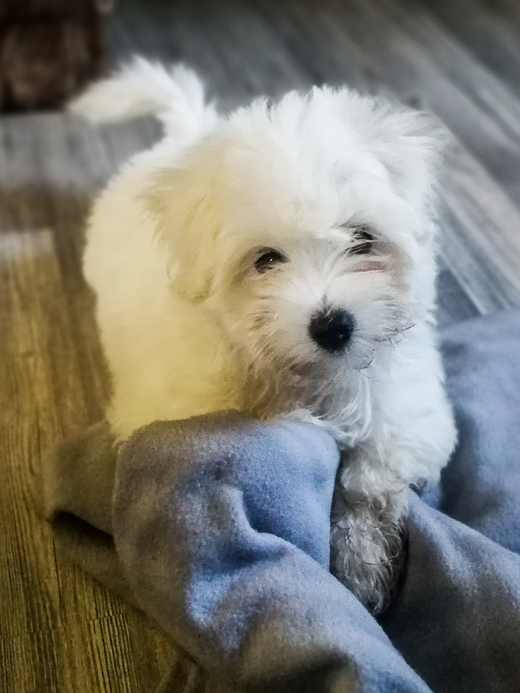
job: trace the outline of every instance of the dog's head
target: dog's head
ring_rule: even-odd
[[[338,371],[358,371],[368,366],[374,357],[431,308],[433,300],[434,267],[430,210],[431,171],[438,141],[424,117],[345,90],[315,89],[305,96],[290,93],[272,107],[264,99],[237,111],[184,154],[175,166],[160,171],[153,184],[148,203],[158,219],[159,236],[170,257],[172,288],[189,301],[200,303],[221,326],[242,370],[258,384],[270,382],[268,398],[297,382],[310,384],[338,381]]]

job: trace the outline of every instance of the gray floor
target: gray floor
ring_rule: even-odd
[[[117,600],[60,555],[45,524],[35,514],[36,478],[42,452],[52,443],[101,417],[106,396],[106,381],[92,315],[92,301],[80,274],[82,227],[92,196],[130,153],[151,143],[159,135],[157,126],[148,120],[96,130],[59,113],[0,117],[0,660],[0,691],[24,693],[142,692],[152,690],[175,652],[145,618]],[[346,83],[370,91],[383,91],[434,111],[453,133],[441,186],[439,208],[443,232],[440,248],[439,318],[442,325],[520,303],[520,5],[514,0],[236,0],[195,1],[120,0],[108,31],[114,61],[136,52],[169,60],[181,59],[198,69],[225,110],[260,93],[276,94],[317,83]]]

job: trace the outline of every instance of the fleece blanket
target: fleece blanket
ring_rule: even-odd
[[[42,466],[45,513],[72,559],[154,619],[199,668],[196,686],[191,678],[190,691],[273,693],[519,693],[520,684],[520,310],[458,324],[442,336],[449,392],[458,418],[459,444],[437,487],[421,498],[410,491],[407,560],[396,599],[377,621],[329,572],[329,517],[338,453],[332,438],[311,425],[293,422],[256,422],[234,411],[177,422],[158,422],[137,432],[115,455],[107,425],[102,423],[50,450]],[[177,666],[163,679],[156,693],[183,693],[182,673]]]

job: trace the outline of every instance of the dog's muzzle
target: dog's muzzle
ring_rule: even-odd
[[[336,353],[341,351],[348,345],[355,327],[354,319],[351,314],[346,311],[339,309],[322,311],[314,315],[311,320],[309,326],[309,333],[314,342],[327,351],[331,353]]]

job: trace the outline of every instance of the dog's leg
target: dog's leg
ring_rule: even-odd
[[[331,571],[373,612],[380,612],[387,606],[398,579],[404,559],[404,520],[407,509],[407,484],[395,474],[381,466],[381,458],[374,444],[365,443],[346,454],[346,465],[339,469],[332,512],[331,547]]]

